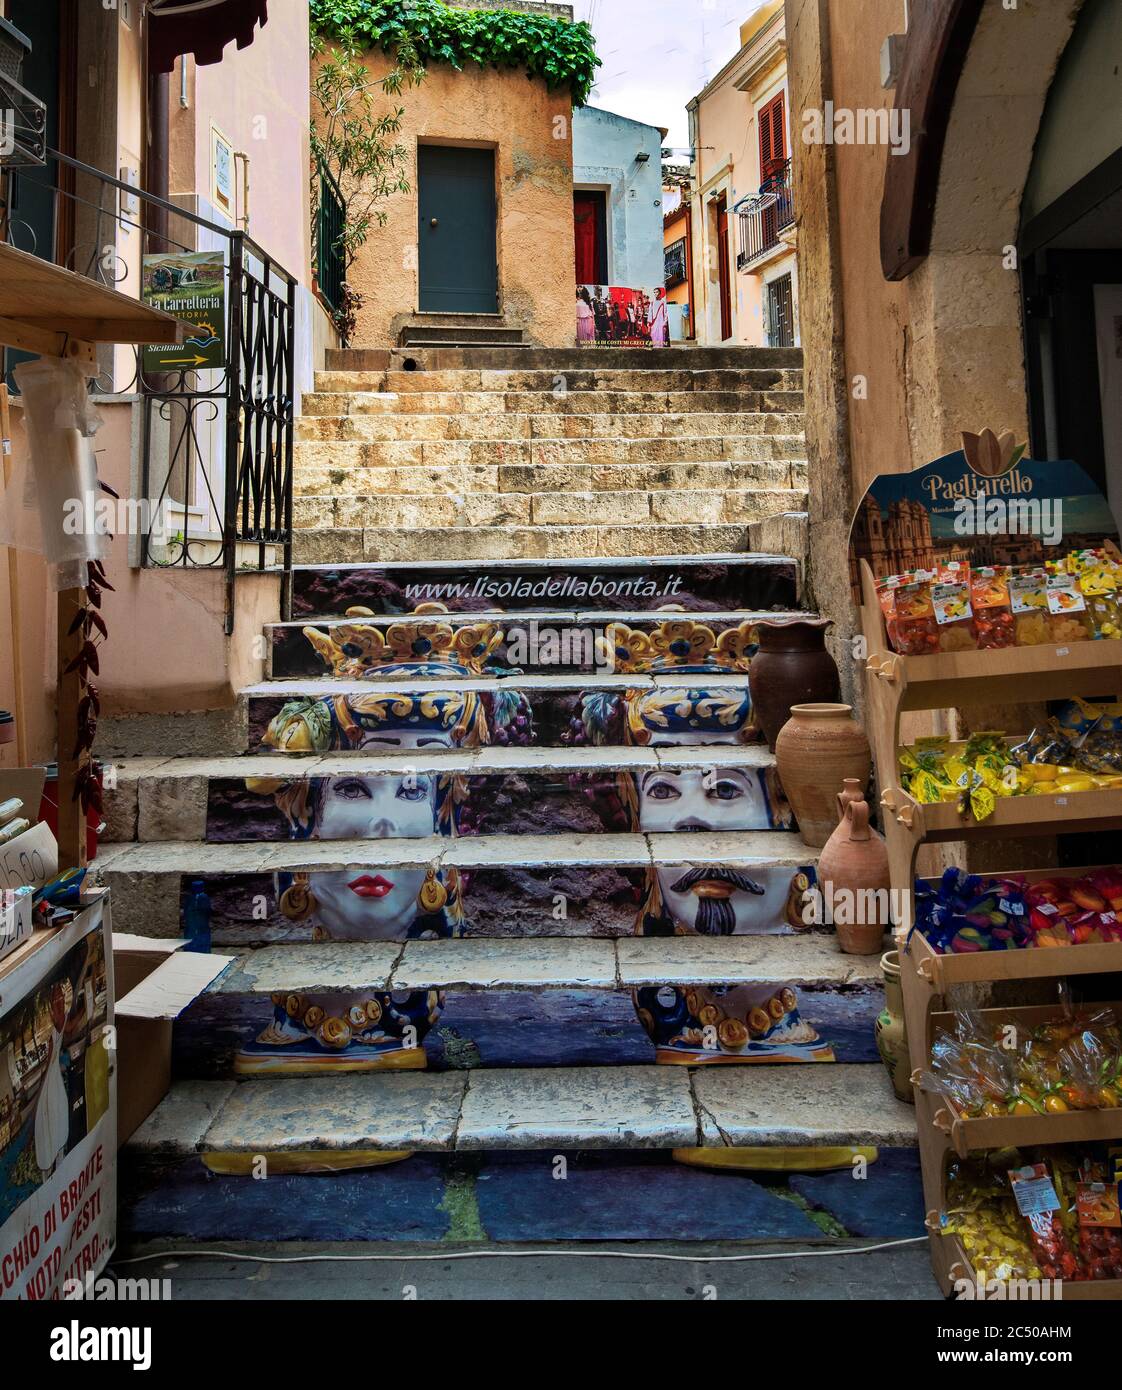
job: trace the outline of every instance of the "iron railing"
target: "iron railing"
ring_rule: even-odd
[[[791,176],[791,162],[789,158],[761,184],[758,195],[738,205],[740,236],[737,262],[739,270],[745,268],[780,245],[782,232],[793,224],[795,219],[794,194]]]
[[[140,537],[139,560],[143,567],[223,569],[226,577],[226,631],[232,632],[235,579],[239,571],[281,570],[287,604],[292,558],[292,493],[295,393],[296,280],[243,231],[227,228],[51,149],[45,168],[9,171],[0,206],[0,233],[6,241],[113,288],[137,295],[144,255],[173,252],[222,251],[226,310],[225,363],[218,367],[147,370],[141,347],[101,349],[93,390],[141,400],[142,416],[138,497],[147,501],[147,519],[165,517],[170,503],[183,526],[170,537],[150,526]],[[21,213],[21,205],[34,183],[54,200],[48,246]],[[65,224],[71,242],[63,256],[56,252],[57,229]],[[137,240],[122,253],[119,240]]]
[[[345,254],[342,243],[345,226],[345,201],[337,181],[321,160],[318,164],[318,198],[315,228],[317,281],[320,292],[330,309],[337,313],[342,307],[346,273]]]

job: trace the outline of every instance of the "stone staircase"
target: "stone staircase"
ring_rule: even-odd
[[[303,562],[423,560],[446,554],[465,559],[697,554],[743,550],[747,525],[774,514],[804,510],[806,458],[802,424],[801,356],[797,350],[747,349],[699,357],[681,352],[608,352],[606,365],[591,364],[589,352],[554,352],[544,367],[540,350],[483,349],[432,355],[478,365],[411,371],[337,368],[317,374],[316,393],[305,398],[296,443],[296,558]],[[635,364],[645,356],[674,366]]]
[[[234,756],[122,760],[97,871],[113,889],[116,926],[152,935],[179,935],[181,894],[201,878],[212,903],[213,948],[236,959],[176,1026],[176,1084],[128,1148],[145,1173],[133,1234],[237,1237],[236,1209],[257,1212],[242,1238],[308,1238],[339,1226],[293,1216],[334,1200],[307,1173],[326,1169],[363,1211],[339,1237],[367,1230],[369,1194],[408,1211],[410,1184],[438,1176],[444,1213],[465,1180],[523,1184],[494,1219],[449,1225],[444,1235],[507,1232],[513,1203],[522,1237],[654,1235],[639,1217],[613,1223],[611,1212],[641,1191],[650,1214],[684,1197],[670,1154],[692,1167],[689,1203],[716,1203],[732,1235],[901,1234],[900,1223],[796,1216],[790,1201],[818,1203],[804,1188],[767,1207],[755,1181],[698,1169],[843,1170],[833,1200],[852,1203],[851,1158],[873,1158],[866,1207],[914,1168],[914,1115],[895,1100],[875,1052],[872,1024],[883,1003],[876,960],[842,956],[832,937],[801,920],[816,853],[802,844],[768,753],[752,729],[747,674],[753,621],[800,610],[798,557],[749,552],[746,523],[800,508],[798,370],[789,362],[739,368],[586,367],[555,397],[541,369],[459,365],[446,371],[326,372],[302,422],[297,477],[303,526],[289,619],[267,628],[268,678],[243,693],[243,750]],[[657,470],[748,468],[743,441],[774,443],[789,487],[726,471],[720,484],[685,496],[719,497],[736,519],[660,522],[656,508],[674,490]],[[560,1153],[577,1162],[597,1195],[581,1219],[543,1214],[526,1195]],[[565,501],[638,499],[634,520],[612,521],[610,508],[560,520]],[[478,512],[425,510],[448,474]],[[288,1214],[267,1219],[246,1188],[268,1187]],[[685,421],[681,433],[640,435],[638,419]],[[653,459],[609,460],[613,448],[664,447]],[[711,455],[693,462],[671,457],[676,446],[704,441]],[[259,1186],[241,1176],[263,1160],[272,1180]],[[732,1202],[705,1184],[744,1182]],[[565,434],[579,420],[597,421],[600,433]],[[584,457],[536,453],[577,445]],[[369,1168],[416,1154],[376,1177]]]

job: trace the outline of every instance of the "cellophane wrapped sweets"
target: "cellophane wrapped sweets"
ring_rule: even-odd
[[[977,648],[984,650],[1012,647],[1015,643],[1014,622],[1010,600],[1008,567],[983,567],[973,570],[971,578],[971,594]]]

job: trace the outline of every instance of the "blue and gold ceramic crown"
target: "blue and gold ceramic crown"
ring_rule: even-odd
[[[692,619],[682,618],[662,622],[649,631],[638,630],[621,623],[609,624],[599,642],[601,662],[624,674],[668,672],[697,673],[747,673],[751,657],[757,649],[753,623],[746,622],[718,633],[710,626]]]
[[[337,625],[325,632],[309,625],[302,631],[326,666],[336,677],[349,679],[390,678],[420,674],[430,677],[462,678],[483,675],[490,657],[504,641],[504,633],[488,622],[459,625],[426,618],[404,622],[394,622],[385,628],[356,621]],[[345,616],[355,619],[376,617],[370,610],[352,606]]]

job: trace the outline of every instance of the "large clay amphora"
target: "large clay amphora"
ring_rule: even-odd
[[[853,719],[851,706],[843,704],[795,704],[776,742],[776,758],[780,781],[797,819],[801,836],[806,844],[817,847],[823,846],[838,823],[837,797],[847,779],[855,779],[863,793],[872,768],[869,742],[859,724]]]
[[[757,626],[758,649],[749,666],[749,686],[756,722],[764,733],[770,750],[774,752],[778,734],[789,717],[792,705],[801,703],[835,701],[840,691],[838,668],[823,642],[829,619],[784,619],[760,620]]]

